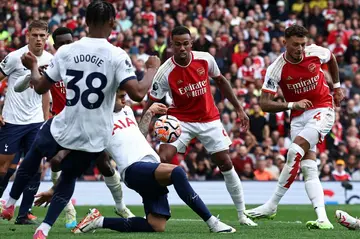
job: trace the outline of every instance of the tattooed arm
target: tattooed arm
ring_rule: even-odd
[[[151,106],[143,115],[140,121],[139,125],[139,129],[144,136],[145,137],[147,136],[150,122],[151,122],[153,116],[157,114],[166,114],[167,108],[164,104],[156,103],[155,103],[151,105]]]

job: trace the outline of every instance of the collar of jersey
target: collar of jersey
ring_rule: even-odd
[[[177,63],[176,62],[174,58],[174,56],[172,56],[172,59],[171,57],[173,63],[178,66],[184,68],[188,67],[190,65],[194,58],[193,52],[191,50],[190,54],[191,52],[191,59],[189,63],[185,66],[183,66]]]
[[[284,52],[283,55],[284,60],[289,63],[294,65],[299,64],[303,61],[305,57],[305,53],[303,53],[303,57],[302,57],[301,61],[300,61],[296,63],[294,63],[290,61],[286,58],[286,52]]]

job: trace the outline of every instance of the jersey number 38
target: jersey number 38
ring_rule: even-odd
[[[68,69],[66,73],[67,76],[73,76],[73,78],[69,81],[67,85],[67,89],[74,91],[75,95],[72,99],[66,99],[66,106],[73,106],[77,104],[80,99],[83,106],[88,109],[95,109],[100,107],[103,101],[105,96],[102,90],[106,87],[107,83],[107,79],[105,75],[99,72],[93,72],[87,75],[85,82],[86,82],[87,89],[81,93],[79,86],[75,85],[79,81],[85,76],[83,71],[72,70]],[[95,102],[89,102],[89,94],[96,94],[98,98]],[[94,79],[100,79],[100,86],[94,86]]]

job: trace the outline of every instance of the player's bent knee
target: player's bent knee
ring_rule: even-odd
[[[295,139],[294,142],[298,143],[301,147],[305,149],[306,152],[310,149],[317,145],[318,141],[319,143],[319,138],[320,136],[318,130],[311,128],[307,127],[309,128],[304,128]],[[298,141],[300,142],[297,142]]]
[[[318,170],[316,161],[309,159],[305,159],[307,160],[302,160],[300,166],[301,164],[301,169],[303,173],[305,181],[313,180],[314,179],[318,179]]]
[[[157,168],[155,171],[155,178],[160,185],[165,186],[171,185],[171,176],[175,168],[179,167],[178,166],[170,164],[165,163],[161,163]]]
[[[292,143],[289,148],[288,150],[287,157],[287,164],[290,166],[292,166],[298,154],[300,154],[302,158],[303,157],[305,153],[303,148],[298,145],[299,144],[293,143]]]
[[[211,155],[212,160],[213,160],[222,172],[225,171],[231,170],[233,166],[232,162],[228,153],[228,150],[223,151],[217,152]]]
[[[164,216],[152,214],[151,213],[147,216],[147,220],[148,222],[151,226],[155,232],[165,232],[167,219]]]
[[[166,163],[171,163],[172,160],[175,155],[176,155],[177,151],[176,147],[172,146],[174,145],[165,144],[161,144],[159,148],[159,156],[161,160],[161,162]]]

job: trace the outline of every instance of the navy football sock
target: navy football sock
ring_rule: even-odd
[[[18,217],[27,217],[27,215],[31,208],[34,201],[34,197],[38,190],[40,183],[41,177],[41,173],[39,172],[35,174],[35,175],[28,184],[25,189],[23,193],[23,196],[22,201],[20,206],[19,211]]]
[[[55,189],[55,191],[45,218],[43,223],[48,223],[51,227],[55,222],[60,214],[67,204],[71,198],[73,194],[77,177],[76,175],[70,173],[66,173],[63,171],[59,179],[60,181]]]
[[[154,232],[154,231],[152,227],[148,222],[147,220],[141,217],[135,217],[126,219],[122,218],[104,218],[103,224],[103,228],[105,228],[121,232]]]
[[[14,173],[15,173],[16,169],[9,168],[5,176],[0,176],[0,198],[2,197],[3,193],[5,190],[7,186],[10,179]]]
[[[205,221],[207,221],[212,215],[204,203],[198,195],[193,189],[189,183],[185,173],[183,169],[181,167],[177,167],[173,169],[171,176],[171,180],[177,193],[182,200],[196,213]]]

